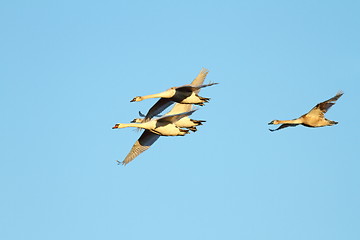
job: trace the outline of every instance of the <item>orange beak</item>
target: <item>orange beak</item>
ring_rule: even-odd
[[[119,125],[120,124],[115,124],[115,126],[111,128],[113,129],[117,129]]]

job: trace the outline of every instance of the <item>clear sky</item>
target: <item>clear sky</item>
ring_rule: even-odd
[[[138,240],[200,240],[236,239],[259,240],[360,240],[360,143],[359,139],[360,67],[360,1],[259,1],[13,1],[2,1],[0,8],[0,97],[1,115],[0,188],[0,240],[115,239]],[[146,112],[156,100],[129,103],[132,97],[160,92],[170,87],[191,83],[203,66],[210,70],[206,82],[217,82],[221,84],[201,90],[200,96],[212,98],[210,102],[193,114],[192,118],[207,121],[197,132],[183,137],[161,137],[151,148],[125,167],[116,165],[116,160],[122,161],[141,133],[130,129],[112,129],[115,123],[132,121],[139,111]],[[345,93],[327,114],[327,118],[340,122],[336,126],[313,129],[300,126],[275,132],[268,131],[268,122],[275,119],[293,119],[305,113],[318,103],[335,95],[339,89]]]

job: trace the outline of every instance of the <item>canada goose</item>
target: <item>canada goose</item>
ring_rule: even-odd
[[[140,154],[145,151],[161,136],[183,136],[189,132],[189,130],[180,129],[173,123],[175,123],[182,118],[190,115],[197,110],[186,112],[178,114],[163,116],[157,119],[154,119],[150,121],[143,123],[116,124],[113,128],[114,129],[118,128],[133,127],[141,128],[145,129],[145,130],[138,140],[137,140],[128,154],[121,164],[126,165]]]
[[[152,118],[160,113],[168,107],[173,104],[175,100],[173,102],[171,99],[165,98],[161,98],[151,107],[145,116],[145,117],[143,121],[148,121]],[[205,79],[209,71],[205,68],[202,68],[200,72],[190,85],[196,87],[197,86],[202,86]],[[175,104],[179,107],[174,107],[172,111],[167,114],[176,114],[178,113],[190,111],[191,107],[191,104],[185,104],[183,105],[188,105],[188,107],[183,106],[183,109],[180,109],[179,105],[182,103],[179,103]],[[197,95],[200,91],[200,88],[199,88],[193,92]],[[197,104],[200,105],[202,104]]]
[[[268,125],[275,124],[282,124],[281,126],[276,129],[269,129],[270,131],[274,131],[282,129],[288,127],[292,127],[296,126],[300,124],[307,127],[317,127],[330,126],[338,124],[338,122],[326,119],[324,115],[335,103],[343,94],[343,93],[344,92],[340,91],[334,97],[327,100],[318,104],[307,113],[296,119],[290,120],[274,120],[267,124],[270,124]]]

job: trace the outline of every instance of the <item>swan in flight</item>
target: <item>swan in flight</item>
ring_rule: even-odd
[[[218,84],[219,83],[209,83],[211,84],[197,85],[199,86],[185,85],[177,87],[173,87],[165,91],[160,93],[142,96],[138,96],[132,99],[130,102],[136,102],[151,98],[158,98],[167,99],[167,101],[172,101],[180,103],[189,104],[194,104],[202,106],[211,99],[209,98],[200,97],[196,92],[200,90],[202,88]]]
[[[149,110],[142,121],[148,121],[155,116],[159,114],[171,105],[177,101],[167,98],[160,98]],[[199,86],[207,86],[207,85],[203,85],[203,83],[209,71],[205,68],[202,68],[200,72],[190,85],[184,85],[186,86],[190,86],[194,87]],[[192,107],[191,108],[192,105],[188,103],[184,104],[185,103],[177,103],[175,107],[167,114],[176,114],[178,113],[190,111]],[[197,95],[200,91],[201,88],[197,88],[199,89],[193,91],[192,94]],[[131,101],[135,101],[136,97]],[[211,85],[217,84],[215,83],[213,84],[208,84]],[[184,122],[186,118],[182,121]],[[209,99],[205,100],[208,101]],[[197,104],[200,105],[202,104]],[[184,107],[179,107],[182,106]]]
[[[192,110],[192,111],[176,114],[163,116],[161,117],[147,122],[137,123],[122,124],[120,123],[115,125],[112,129],[131,127],[143,128],[145,130],[138,140],[137,140],[128,154],[121,164],[126,165],[140,154],[145,151],[161,136],[183,136],[189,133],[189,130],[182,129],[176,126],[175,123],[183,118],[191,115],[191,114],[197,110]]]
[[[188,130],[181,129],[177,127],[174,123],[182,118],[190,115],[197,110],[193,110],[191,111],[178,114],[162,116],[162,117],[155,119],[153,119],[147,122],[137,123],[126,123],[128,124],[120,123],[116,124],[112,129],[131,127],[146,129],[156,134],[164,136],[183,136],[188,133]]]
[[[186,128],[194,132],[198,131],[197,130],[196,126],[202,125],[203,122],[207,122],[204,120],[196,120],[192,119],[187,116],[186,116],[175,122],[174,123],[177,127],[182,128]],[[193,104],[184,104],[176,103],[172,109],[167,113],[162,116],[172,115],[191,111],[192,105]],[[131,122],[136,123],[140,123],[144,122],[144,118],[136,118]],[[140,112],[139,113],[140,117],[145,117],[145,115]]]
[[[326,119],[324,115],[335,103],[343,94],[343,93],[344,92],[340,91],[335,96],[325,101],[318,104],[307,113],[296,119],[290,120],[274,120],[267,124],[270,124],[268,125],[275,124],[282,124],[281,126],[276,129],[269,129],[270,131],[274,131],[282,129],[288,127],[293,127],[301,124],[302,125],[308,127],[317,127],[330,126],[338,124],[338,122]]]

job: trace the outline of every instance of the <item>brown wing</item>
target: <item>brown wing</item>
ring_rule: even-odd
[[[271,131],[275,131],[288,127],[294,127],[300,124],[283,124],[281,125],[276,129],[268,129]]]
[[[156,134],[155,134],[147,130],[145,130],[138,140],[135,143],[126,157],[123,161],[122,164],[125,165],[127,164],[135,158],[140,154],[150,148],[150,146],[161,136]]]
[[[325,101],[318,104],[307,113],[310,114],[311,114],[323,116],[335,103],[343,94],[342,90],[341,92],[340,90],[335,96]]]

